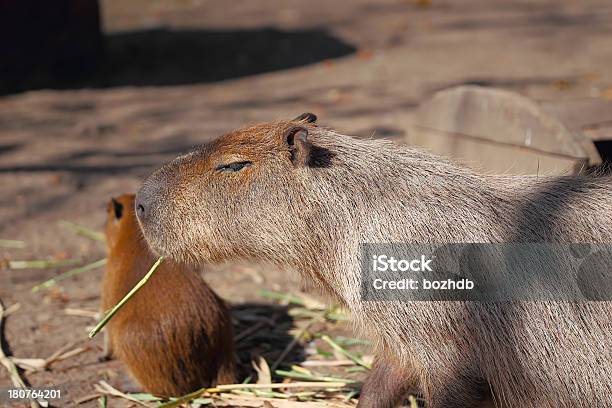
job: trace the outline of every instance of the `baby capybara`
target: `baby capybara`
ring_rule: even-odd
[[[207,386],[234,382],[235,370],[233,332],[229,311],[224,303],[203,280],[197,271],[180,265],[170,260],[165,260],[158,268],[147,283],[140,289],[110,321],[107,327],[108,353],[115,356],[124,363],[134,378],[149,392],[162,397],[179,396]],[[108,260],[102,286],[102,309],[108,310],[122,299],[146,274],[157,258],[151,251],[143,237],[134,213],[134,195],[126,194],[109,201],[106,229]]]
[[[358,139],[316,126],[314,115],[303,115],[296,120],[267,123],[231,132],[163,166],[146,180],[137,195],[137,213],[146,238],[154,249],[175,259],[202,262],[244,259],[269,261],[288,270],[295,270],[349,310],[361,332],[374,340],[377,360],[362,390],[359,407],[393,407],[408,389],[423,395],[428,408],[472,408],[486,404],[501,407],[585,407],[612,407],[612,301],[525,301],[489,302],[467,301],[370,301],[360,296],[362,243],[511,243],[544,242],[612,243],[612,177],[559,177],[491,175],[480,174],[432,154],[382,140]]]

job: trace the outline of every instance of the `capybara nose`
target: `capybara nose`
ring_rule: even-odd
[[[136,196],[135,203],[135,211],[138,218],[140,222],[144,222],[150,214],[151,204],[151,195],[148,189],[146,184],[141,187]]]
[[[158,214],[161,209],[161,205],[164,201],[163,198],[172,180],[169,182],[168,170],[165,170],[168,164],[154,172],[144,181],[136,194],[134,210],[144,232],[146,232],[147,227],[157,219]],[[170,172],[175,171],[171,167]]]
[[[136,202],[136,213],[138,217],[143,222],[146,216],[146,209],[143,203]]]

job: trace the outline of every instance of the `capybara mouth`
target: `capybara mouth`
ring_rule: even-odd
[[[216,260],[211,255],[209,249],[196,244],[187,244],[178,236],[176,228],[166,228],[168,229],[155,228],[153,232],[147,233],[146,228],[141,226],[146,240],[152,252],[157,256],[163,256],[181,264],[192,266],[200,266]],[[157,231],[164,231],[164,233],[160,233]]]
[[[176,240],[169,239],[165,239],[165,233],[160,233],[161,229],[152,226],[150,221],[146,223],[139,221],[139,224],[143,234],[142,234],[152,252],[158,256],[163,256],[178,261],[184,255],[181,255],[183,251],[176,245],[169,245],[170,242],[176,242]]]

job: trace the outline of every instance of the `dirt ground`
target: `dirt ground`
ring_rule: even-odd
[[[57,223],[64,219],[101,231],[107,199],[120,193],[134,191],[150,171],[178,154],[233,128],[254,122],[293,117],[308,110],[317,114],[321,123],[360,137],[383,137],[402,141],[416,105],[437,90],[460,84],[478,84],[514,90],[541,101],[612,97],[612,3],[607,0],[574,1],[406,0],[301,1],[295,0],[178,1],[102,1],[108,60],[97,76],[71,84],[48,84],[52,89],[35,89],[0,97],[0,238],[25,241],[23,249],[0,248],[0,257],[14,260],[79,258],[84,264],[104,257],[104,244],[78,236]],[[6,307],[18,303],[21,307],[8,317],[4,328],[5,346],[16,357],[44,358],[72,341],[90,348],[87,352],[52,366],[52,370],[24,375],[32,386],[60,385],[67,391],[59,406],[73,406],[78,399],[93,392],[93,384],[104,378],[122,390],[134,390],[118,361],[97,362],[101,339],[85,340],[94,319],[66,314],[66,309],[98,310],[101,269],[63,281],[55,289],[32,294],[30,287],[67,269],[0,270],[0,298]],[[224,265],[205,272],[206,279],[220,295],[239,308],[250,302],[274,310],[273,302],[258,294],[261,288],[295,293],[295,279],[265,267]],[[0,372],[0,389],[11,385],[3,368]],[[340,325],[329,330],[351,333]],[[122,406],[123,402],[113,400],[110,406]],[[288,331],[291,319],[283,317]],[[94,400],[80,406],[97,406]]]

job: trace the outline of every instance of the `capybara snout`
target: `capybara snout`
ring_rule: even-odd
[[[178,166],[173,165],[182,158],[178,158],[163,168],[158,170],[148,177],[146,181],[142,184],[135,197],[135,212],[141,225],[145,225],[152,220],[154,220],[160,206],[164,203],[165,197],[164,192],[179,179]]]
[[[155,177],[151,176],[142,186],[137,193],[135,200],[135,212],[139,222],[143,227],[149,222],[151,213],[155,208],[160,200],[160,190],[158,186],[158,182]]]
[[[135,206],[134,210],[143,232],[152,250],[162,255],[169,255],[167,251],[161,249],[171,246],[171,242],[181,238],[174,234],[180,234],[180,219],[183,205],[174,198],[184,196],[192,202],[185,202],[186,206],[193,206],[198,197],[190,194],[188,190],[192,190],[195,186],[189,187],[184,184],[187,178],[182,171],[184,167],[183,163],[186,159],[182,156],[175,159],[150,175],[137,192],[135,199]],[[191,170],[190,173],[194,174],[193,180],[197,180],[196,170]],[[160,233],[163,229],[167,233]]]

